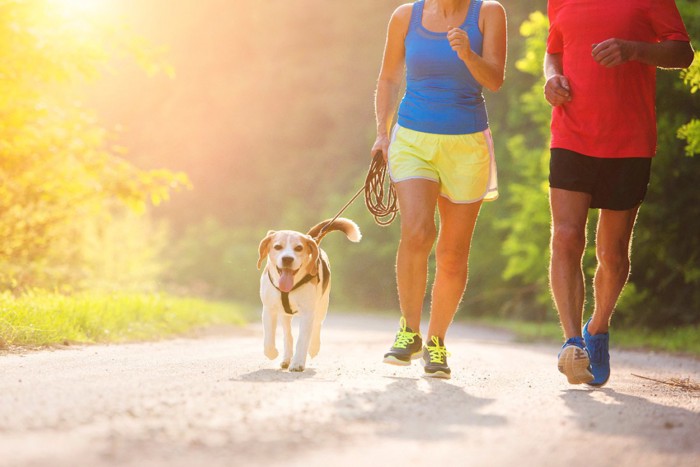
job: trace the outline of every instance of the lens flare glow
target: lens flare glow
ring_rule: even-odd
[[[64,10],[90,14],[94,14],[103,11],[109,0],[51,0],[54,4]]]

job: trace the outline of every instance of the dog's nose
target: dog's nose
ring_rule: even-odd
[[[282,262],[283,267],[287,267],[291,266],[294,260],[294,257],[288,256],[286,256],[281,258]]]

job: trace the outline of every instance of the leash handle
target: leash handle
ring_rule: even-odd
[[[369,211],[373,216],[377,224],[381,226],[387,226],[392,223],[398,213],[397,197],[394,185],[389,178],[388,185],[386,184],[387,166],[382,151],[378,151],[375,155],[370,166],[365,182],[364,190],[365,192],[365,203]]]

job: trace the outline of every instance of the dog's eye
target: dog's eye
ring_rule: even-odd
[[[303,251],[303,246],[301,245],[297,245],[294,249],[294,251],[299,252]]]
[[[278,251],[283,249],[283,246],[278,244],[275,244],[273,248]]]

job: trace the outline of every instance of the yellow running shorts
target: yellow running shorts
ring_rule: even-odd
[[[478,133],[454,135],[435,134],[419,132],[395,124],[390,142],[388,160],[389,174],[394,183],[412,179],[427,179],[440,183],[440,194],[455,203],[472,203],[480,200],[491,201],[498,197],[496,165],[491,134],[489,129]]]

